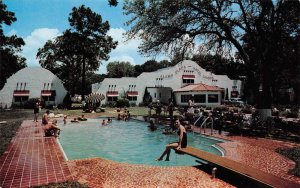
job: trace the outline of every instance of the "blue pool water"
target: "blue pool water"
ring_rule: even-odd
[[[69,160],[95,157],[99,157],[115,161],[137,164],[143,164],[161,166],[183,166],[200,165],[196,161],[197,159],[188,155],[177,155],[172,149],[170,160],[169,162],[163,161],[158,162],[154,160],[158,158],[163,151],[166,144],[176,141],[180,138],[176,135],[166,135],[162,134],[165,127],[159,125],[157,130],[153,132],[149,131],[146,122],[131,120],[129,122],[119,121],[114,119],[112,123],[106,126],[101,126],[102,119],[88,119],[88,121],[77,123],[68,123],[65,125],[60,125],[61,129],[62,129],[59,140]],[[188,133],[188,145],[194,147],[213,153],[217,155],[221,155],[221,151],[211,146],[220,141],[210,139],[198,134]]]

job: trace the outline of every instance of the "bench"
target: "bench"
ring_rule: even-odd
[[[181,148],[180,151],[182,153],[187,154],[192,156],[203,160],[213,164],[227,169],[247,177],[264,184],[273,187],[300,187],[300,185],[281,178],[271,174],[265,172],[247,165],[234,161],[230,159],[215,155],[196,148],[191,147],[187,147],[185,148]]]

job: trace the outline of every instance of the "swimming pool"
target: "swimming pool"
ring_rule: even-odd
[[[162,134],[165,127],[159,125],[157,130],[152,132],[148,130],[148,126],[147,122],[144,122],[133,120],[127,122],[114,120],[111,124],[102,127],[101,123],[102,119],[88,119],[88,121],[77,123],[68,123],[65,125],[60,125],[62,130],[59,140],[62,147],[66,155],[69,160],[95,157],[99,157],[115,161],[124,162],[134,164],[143,164],[161,166],[185,166],[200,165],[196,161],[197,159],[188,155],[178,155],[172,150],[169,162],[163,161],[158,162],[154,160],[163,152],[165,145],[171,142],[178,141],[178,135],[166,135]],[[210,139],[202,135],[190,133],[188,133],[188,145],[194,147],[204,150],[217,155],[223,155],[219,150],[211,146],[222,141]]]

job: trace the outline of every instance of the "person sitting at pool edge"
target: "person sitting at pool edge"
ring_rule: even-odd
[[[175,123],[176,128],[177,126],[179,138],[179,142],[177,142],[171,143],[167,145],[164,151],[160,157],[155,160],[160,161],[161,161],[166,154],[167,156],[165,160],[165,161],[169,161],[169,158],[171,150],[172,149],[180,150],[182,148],[186,148],[187,144],[187,135],[186,130],[183,125],[182,126],[179,120],[176,120]]]
[[[57,120],[55,119],[54,119],[51,124],[47,124],[44,128],[45,134],[46,137],[51,136],[53,136],[58,137],[58,136],[60,133],[60,128],[55,124],[57,124]]]
[[[50,112],[51,111],[47,110],[46,111],[42,117],[42,125],[45,125],[43,126],[48,125],[49,121],[48,123],[49,119],[49,117],[48,116]]]

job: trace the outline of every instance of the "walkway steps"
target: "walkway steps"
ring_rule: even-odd
[[[183,148],[179,151],[181,152],[206,161],[215,165],[218,166],[225,168],[229,170],[248,177],[256,181],[260,182],[264,184],[272,187],[285,188],[292,188],[299,187],[299,184],[297,184],[273,175],[246,165],[232,160],[227,158],[215,155],[212,154],[192,147],[186,147],[188,148]]]

